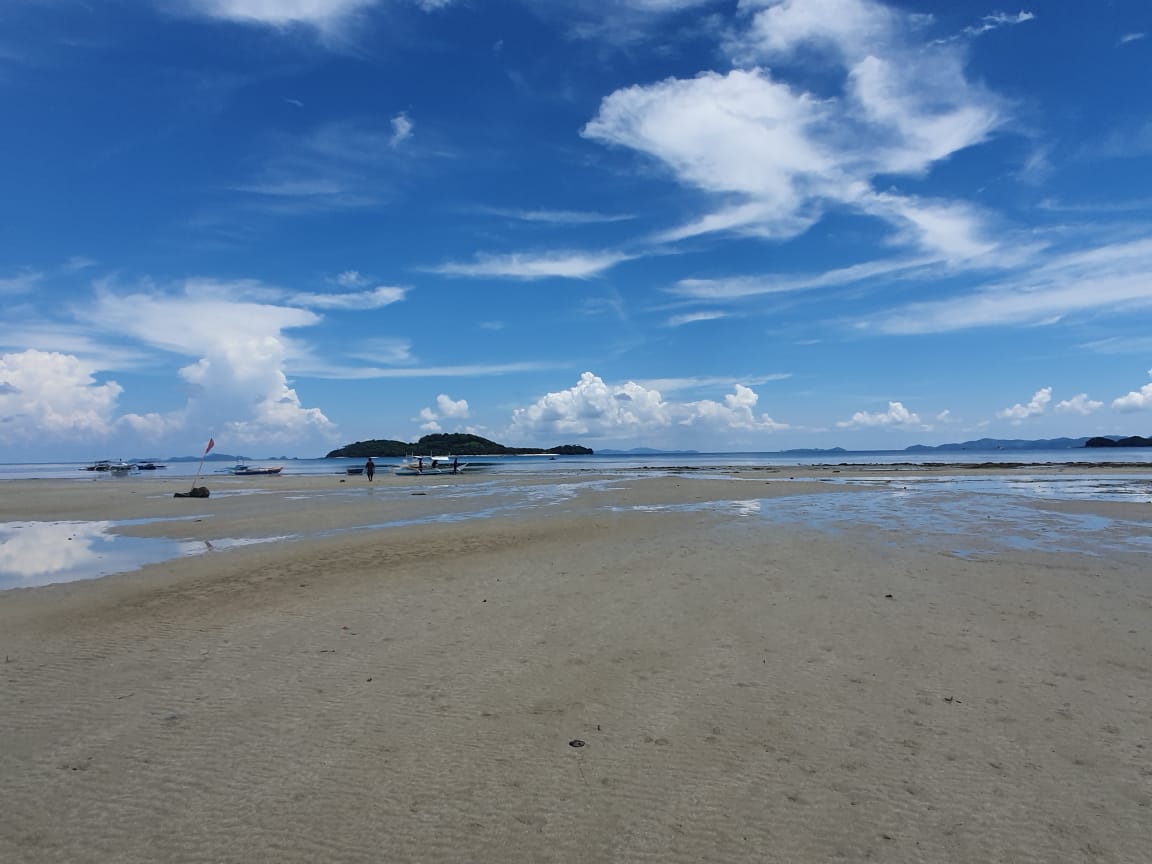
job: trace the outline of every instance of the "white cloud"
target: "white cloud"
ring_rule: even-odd
[[[1033,20],[1036,16],[1031,12],[1021,11],[1015,15],[999,12],[981,17],[980,24],[965,28],[965,34],[971,36],[977,36],[989,31],[1003,27],[1021,24]]]
[[[1152,237],[1059,254],[1050,253],[1044,261],[1024,261],[1019,275],[946,300],[910,304],[859,325],[888,333],[922,333],[945,332],[976,327],[1052,323],[1071,313],[1089,311],[1111,314],[1125,314],[1132,309],[1152,305],[1152,286],[1147,275],[1152,269]]]
[[[451,263],[432,268],[433,272],[449,275],[471,277],[500,277],[530,280],[555,277],[581,279],[591,278],[628,259],[626,255],[619,253],[595,253],[559,252],[546,254],[479,255],[474,263]]]
[[[1131,391],[1124,396],[1113,399],[1112,408],[1118,411],[1134,411],[1152,407],[1152,382],[1135,391]],[[1152,368],[1147,373],[1152,376]]]
[[[910,271],[916,271],[939,262],[938,258],[917,257],[865,263],[832,270],[817,274],[744,276],[719,279],[683,279],[667,290],[672,294],[704,300],[736,299],[768,294],[810,290],[817,288],[850,284],[880,277],[906,278]]]
[[[36,271],[25,271],[12,276],[0,278],[0,296],[13,296],[29,293],[43,281],[44,274]]]
[[[376,121],[348,121],[323,123],[303,135],[272,138],[267,158],[261,168],[246,180],[232,186],[231,190],[242,194],[245,208],[273,214],[295,214],[360,208],[377,204],[391,193],[400,160],[409,156],[396,147],[398,128],[394,119],[386,126]]]
[[[189,14],[243,23],[279,27],[294,25],[308,25],[321,29],[329,29],[342,23],[354,13],[377,4],[378,0],[182,0],[176,7]]]
[[[106,438],[113,432],[118,398],[123,388],[114,381],[98,383],[95,377],[97,370],[92,364],[70,355],[30,349],[22,352],[0,355],[0,440],[7,444],[26,443],[41,443],[45,440],[66,440],[74,445],[81,440]]]
[[[419,424],[420,430],[426,433],[438,433],[443,431],[436,414],[431,408],[425,407],[419,413],[418,417],[414,418]]]
[[[1061,401],[1057,403],[1054,410],[1063,413],[1071,413],[1083,415],[1091,414],[1103,406],[1102,402],[1089,399],[1086,393],[1080,393],[1070,399]]]
[[[870,413],[865,411],[857,411],[850,420],[837,422],[837,426],[842,428],[899,426],[904,427],[908,426],[921,425],[920,417],[916,413],[909,411],[900,401],[890,401],[885,412]]]
[[[1146,38],[1146,33],[1142,32],[1125,33],[1120,39],[1118,43],[1122,45],[1127,44]]]
[[[426,407],[422,408],[417,418],[412,418],[420,423],[419,429],[426,433],[436,433],[444,431],[440,421],[446,419],[456,421],[467,419],[470,415],[468,400],[454,400],[446,394],[438,394],[436,408]]]
[[[407,289],[399,287],[378,286],[374,290],[342,294],[299,293],[290,295],[286,298],[289,303],[316,309],[362,310],[379,308],[402,301],[407,293]]]
[[[469,405],[467,401],[462,399],[454,401],[447,394],[439,394],[437,397],[437,408],[441,417],[456,418],[466,418],[470,416]]]
[[[536,209],[532,210],[523,210],[489,207],[479,208],[483,213],[526,222],[569,225],[612,223],[631,220],[637,218],[631,214],[610,214],[587,211]]]
[[[364,288],[369,284],[369,280],[356,270],[347,270],[338,274],[334,280],[339,286],[347,288]]]
[[[406,113],[402,112],[391,118],[392,135],[389,140],[390,146],[395,147],[402,142],[410,138],[413,133],[414,125]]]
[[[665,321],[665,325],[671,327],[679,327],[688,324],[721,319],[728,317],[729,313],[718,311],[698,311],[700,312],[689,313],[672,316]]]
[[[725,395],[722,402],[710,400],[677,403],[666,401],[660,391],[629,381],[611,386],[591,372],[584,372],[574,386],[566,390],[546,394],[530,406],[514,410],[508,434],[515,440],[536,440],[546,436],[578,436],[594,438],[631,438],[675,426],[706,426],[718,429],[770,432],[788,428],[765,414],[756,415],[753,410],[759,398],[752,389],[737,383],[732,394]]]
[[[685,403],[681,412],[687,414],[677,422],[683,425],[690,425],[704,423],[720,429],[754,430],[772,432],[790,428],[787,424],[778,422],[766,414],[755,415],[754,409],[760,397],[749,387],[737,383],[732,394],[725,395],[723,403],[707,400]]]
[[[745,68],[617,90],[603,100],[597,116],[584,127],[583,136],[635,150],[662,162],[679,182],[711,194],[717,203],[713,211],[660,237],[672,240],[712,231],[738,231],[783,239],[802,233],[830,207],[864,212],[895,224],[898,239],[952,257],[969,255],[994,245],[986,238],[981,213],[951,202],[921,202],[888,193],[881,198],[870,185],[878,175],[921,175],[952,154],[985,141],[1004,120],[1000,102],[965,77],[963,52],[954,46],[922,44],[906,18],[870,0],[755,0],[741,4],[749,16],[747,28],[733,38],[728,49]],[[807,92],[776,80],[768,67],[783,66],[801,49],[818,51],[823,72],[840,77],[836,94]]]
[[[1052,387],[1044,387],[1036,392],[1027,404],[1018,403],[1009,408],[997,412],[998,417],[1018,422],[1030,417],[1043,414],[1047,406],[1051,402]]]
[[[195,280],[192,294],[137,293],[123,296],[106,289],[100,293],[94,315],[101,325],[121,334],[127,334],[161,350],[196,359],[178,371],[188,395],[184,408],[166,415],[133,415],[125,420],[136,429],[164,432],[187,426],[216,430],[219,437],[239,443],[266,444],[327,440],[336,429],[320,409],[304,407],[284,372],[287,361],[301,351],[284,335],[287,330],[311,326],[321,321],[315,313],[290,307],[223,299],[230,286],[208,280]],[[255,290],[249,283],[241,283],[241,289]]]

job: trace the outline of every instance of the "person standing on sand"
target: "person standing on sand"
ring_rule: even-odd
[[[372,458],[369,457],[365,466],[365,472],[369,482],[372,482],[375,472],[375,465]]]

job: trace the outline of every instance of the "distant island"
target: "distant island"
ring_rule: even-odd
[[[1123,438],[1116,439],[1109,437],[1096,437],[1088,439],[1084,446],[1087,447],[1152,447],[1152,438],[1148,438],[1139,436],[1130,436]]]
[[[986,438],[959,443],[942,444],[934,446],[916,445],[905,448],[904,452],[920,452],[973,450],[978,451],[1001,450],[1047,450],[1076,449],[1088,447],[1129,447],[1152,446],[1152,439],[1142,438],[1138,436],[1125,437],[1117,436],[1100,436],[1096,437],[1041,439],[1032,440],[1022,439],[996,439]]]
[[[356,442],[329,452],[324,458],[404,457],[409,455],[430,456],[521,455],[593,455],[594,451],[589,448],[572,444],[546,448],[508,447],[479,436],[469,434],[454,433],[426,435],[415,442],[376,439]]]

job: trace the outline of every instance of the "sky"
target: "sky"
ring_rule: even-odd
[[[1144,0],[1032,0],[1023,7],[988,0],[159,0],[2,0],[0,29],[0,462],[163,457],[201,453],[210,436],[223,453],[312,457],[357,440],[467,431],[514,446],[771,451],[798,448],[890,449],[975,439],[1152,434],[1152,4]]]

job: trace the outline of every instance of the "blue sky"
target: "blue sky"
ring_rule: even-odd
[[[1152,433],[1152,5],[1145,0],[1038,0],[1029,6],[859,0],[484,0],[9,0],[0,7],[0,446],[4,461],[195,454],[212,435],[223,452],[313,456],[352,441],[467,430],[512,445],[772,450],[811,446],[877,449],[972,439]]]

